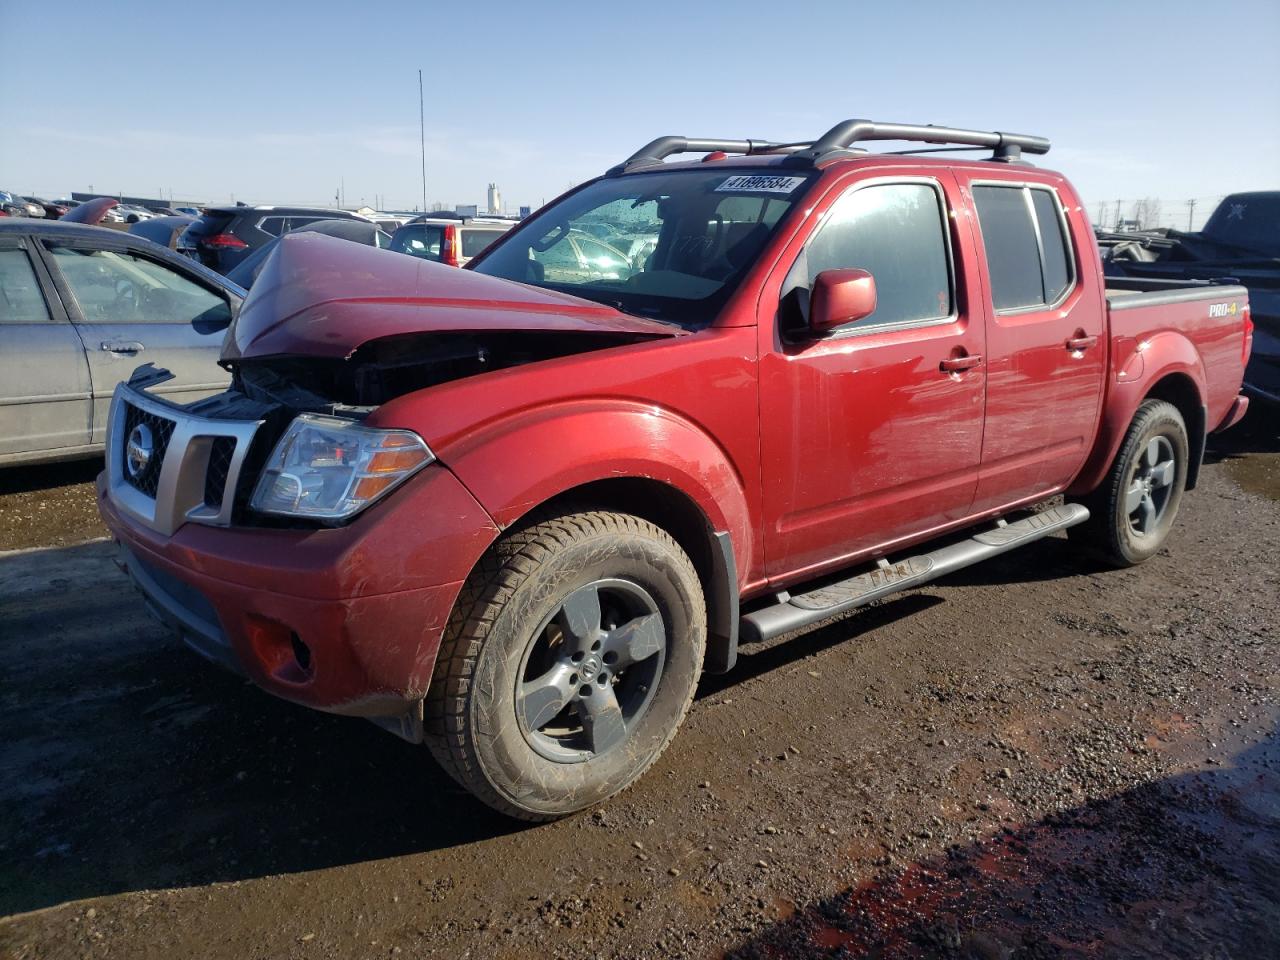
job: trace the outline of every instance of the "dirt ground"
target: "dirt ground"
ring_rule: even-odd
[[[102,530],[82,508],[92,467],[58,467],[36,479],[5,476],[0,516],[6,546],[54,546],[0,557],[0,915],[0,955],[7,958],[638,957],[1257,958],[1280,955],[1280,585],[1280,449],[1275,430],[1255,422],[1214,450],[1166,551],[1136,570],[1101,570],[1055,537],[787,641],[745,650],[732,675],[707,679],[675,744],[643,780],[600,810],[549,825],[506,822],[454,788],[425,753],[365,723],[312,713],[276,700],[198,660],[153,624],[111,561],[110,543],[78,543]]]

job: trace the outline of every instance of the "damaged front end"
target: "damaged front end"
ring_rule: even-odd
[[[152,396],[147,390],[170,375],[147,365],[116,390],[108,434],[108,477],[111,493],[126,513],[156,532],[170,534],[187,521],[215,525],[341,525],[435,458],[423,438],[408,430],[363,425],[373,411],[393,399],[463,378],[637,342],[684,335],[680,327],[623,314],[608,306],[317,235],[287,236],[269,259],[229,331],[221,362],[234,377],[228,391],[182,407]]]
[[[411,431],[364,428],[362,423],[377,407],[397,397],[454,380],[638,341],[633,332],[524,331],[405,334],[365,343],[345,357],[290,356],[244,357],[227,363],[234,377],[227,391],[180,407],[147,392],[172,375],[147,364],[116,390],[108,433],[108,477],[111,491],[124,511],[154,531],[169,535],[185,522],[274,526],[340,525],[435,459],[425,442]]]

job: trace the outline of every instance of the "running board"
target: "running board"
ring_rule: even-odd
[[[902,590],[918,586],[978,562],[1028,544],[1055,532],[1085,522],[1089,517],[1089,510],[1080,504],[1065,504],[1008,524],[997,520],[997,526],[962,541],[925,554],[894,563],[881,560],[877,568],[833,584],[790,597],[784,601],[746,614],[741,619],[741,642],[768,640],[832,617]]]

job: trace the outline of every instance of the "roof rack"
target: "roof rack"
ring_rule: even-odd
[[[864,119],[850,119],[836,125],[815,141],[789,144],[752,140],[721,140],[666,136],[651,141],[620,164],[610,169],[607,175],[614,175],[659,164],[672,155],[697,152],[721,152],[747,155],[788,152],[787,165],[811,167],[827,161],[866,152],[852,146],[858,142],[881,140],[902,140],[993,149],[992,160],[1011,163],[1021,162],[1021,152],[1042,155],[1050,150],[1050,141],[1044,137],[995,131],[981,131],[930,125],[876,122]]]

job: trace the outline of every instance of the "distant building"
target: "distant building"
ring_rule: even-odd
[[[487,212],[491,214],[501,214],[502,210],[500,190],[495,182],[488,185],[488,191],[487,196],[488,200],[487,205]]]

